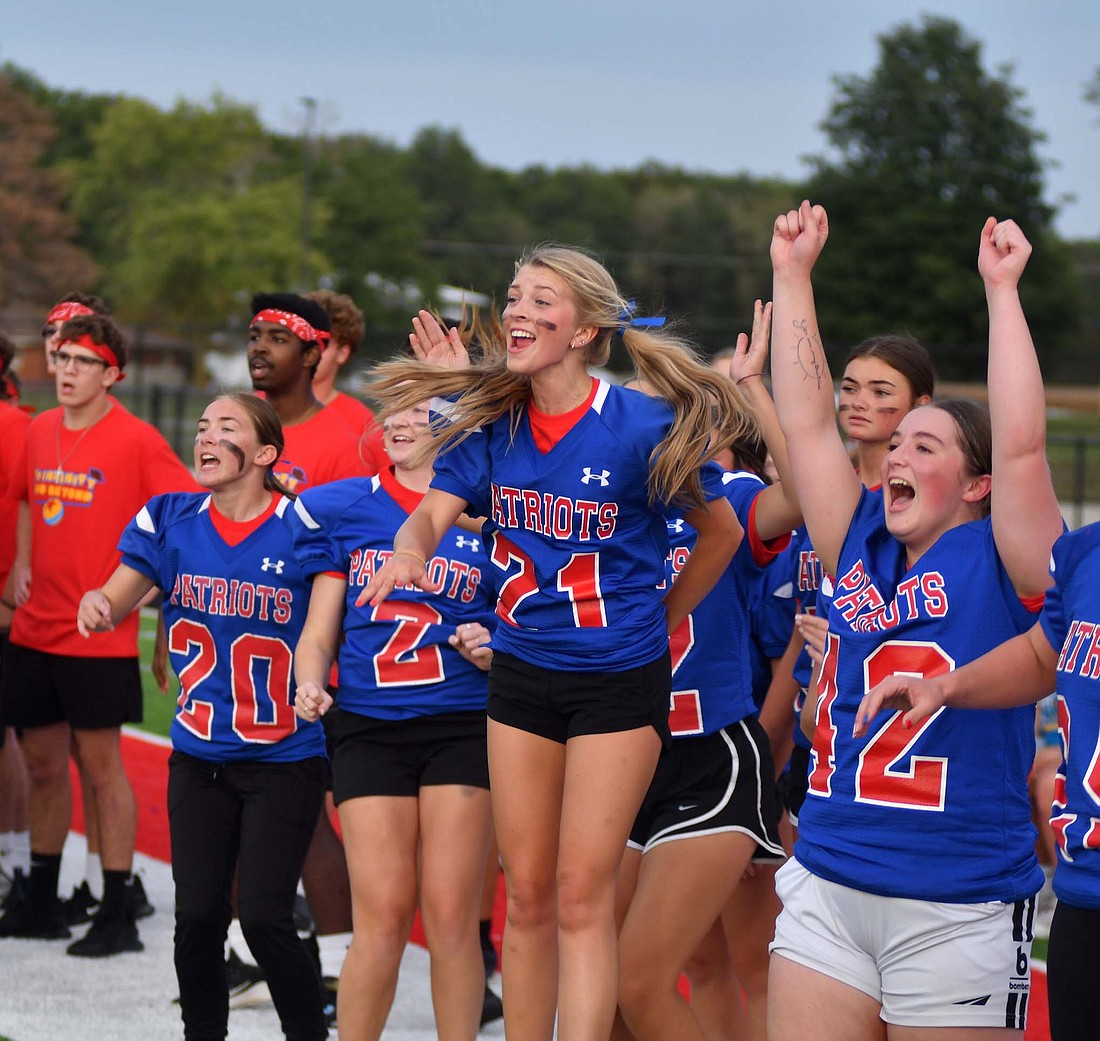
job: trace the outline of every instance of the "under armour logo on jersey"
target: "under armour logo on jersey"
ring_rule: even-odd
[[[582,483],[587,485],[594,481],[598,481],[601,487],[606,487],[610,484],[608,478],[612,475],[609,470],[604,469],[596,473],[593,472],[591,467],[586,466],[582,468],[583,475],[581,479]]]
[[[462,535],[458,535],[456,539],[456,545],[460,548],[471,548],[474,553],[479,551],[480,541],[476,538],[467,539]]]
[[[264,556],[261,568],[265,573],[269,570],[274,570],[278,574],[282,574],[285,562],[282,560],[273,561],[268,557]]]
[[[666,522],[669,533],[676,534],[678,535],[683,533],[685,523],[684,519],[668,520]]]

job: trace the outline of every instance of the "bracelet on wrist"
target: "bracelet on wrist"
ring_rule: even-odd
[[[423,566],[427,567],[427,561],[425,557],[418,552],[408,549],[398,549],[393,551],[393,556],[402,555],[408,555],[419,561]]]
[[[757,373],[750,373],[742,376],[735,381],[735,385],[739,385],[746,380],[755,377],[763,378],[763,372],[759,372]]]

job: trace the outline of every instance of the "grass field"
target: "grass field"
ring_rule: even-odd
[[[160,694],[153,679],[150,664],[155,635],[156,611],[147,609],[142,611],[139,636],[139,648],[143,689],[144,720],[140,728],[163,737],[168,737],[170,724],[175,712],[178,683],[174,674],[170,673],[170,685],[168,694]]]

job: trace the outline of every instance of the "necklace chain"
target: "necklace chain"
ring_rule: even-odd
[[[83,429],[76,440],[62,456],[61,451],[60,433],[63,423],[63,416],[59,414],[55,432],[55,444],[57,460],[57,468],[60,472],[64,464],[77,448],[90,429],[98,422],[98,419]]]

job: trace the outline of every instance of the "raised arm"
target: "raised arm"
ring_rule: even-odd
[[[1046,457],[1046,414],[1044,388],[1035,349],[1018,294],[1018,283],[1031,253],[1030,244],[1014,221],[999,221],[990,216],[981,232],[978,264],[985,286],[989,316],[988,394],[992,433],[993,479],[991,489],[992,526],[998,551],[1017,592],[1023,596],[1039,594],[1052,583],[1048,571],[1051,547],[1064,529]]]
[[[730,376],[756,410],[762,436],[778,472],[779,482],[763,490],[756,499],[755,523],[759,537],[765,541],[784,535],[803,523],[785,441],[773,400],[764,384],[763,371],[767,359],[772,309],[772,304],[756,300],[751,339],[743,333],[738,335],[734,356],[730,364]]]
[[[154,582],[142,573],[125,564],[120,564],[102,588],[85,592],[79,604],[76,622],[79,634],[87,639],[92,632],[113,631],[116,622],[127,616],[154,587]]]
[[[839,554],[861,491],[859,479],[850,463],[835,422],[833,385],[818,329],[810,274],[829,234],[825,210],[804,200],[799,208],[776,218],[771,245],[773,294],[772,378],[776,409],[787,446],[795,488],[813,545],[827,572],[835,572]]]
[[[393,554],[383,567],[378,570],[364,588],[356,600],[356,606],[361,606],[368,602],[376,604],[384,600],[397,585],[410,585],[429,592],[437,592],[442,586],[431,583],[427,574],[427,561],[437,548],[443,536],[465,510],[467,502],[462,498],[435,488],[429,488],[421,501],[395,534]]]

